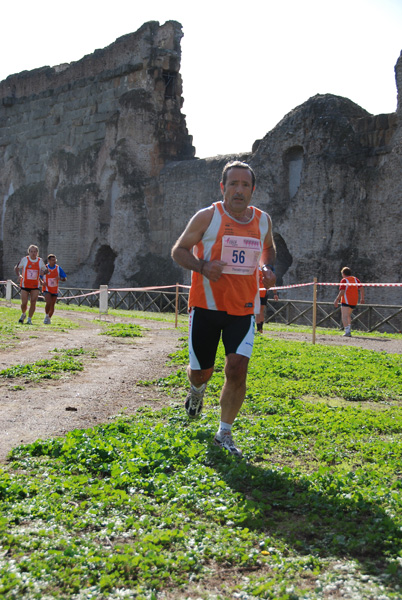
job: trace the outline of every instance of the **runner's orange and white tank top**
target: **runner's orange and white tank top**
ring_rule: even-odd
[[[268,232],[269,227],[268,216],[262,211],[251,205],[252,216],[247,223],[239,222],[227,213],[222,202],[213,203],[214,211],[211,222],[204,234],[202,239],[193,249],[194,255],[198,258],[206,261],[221,260],[227,263],[220,278],[217,282],[212,282],[197,272],[192,271],[192,280],[189,298],[189,307],[198,307],[213,310],[224,311],[232,315],[245,315],[259,312],[260,301],[259,296],[259,281],[258,268],[264,240]]]
[[[42,291],[44,292],[48,292],[52,294],[57,294],[59,285],[59,266],[56,264],[54,269],[50,269],[48,265],[45,265],[48,267],[49,271],[43,278],[44,283]]]
[[[22,277],[20,283],[21,287],[29,289],[34,289],[39,288],[39,281],[40,271],[42,259],[38,257],[33,262],[28,255],[23,263],[25,263],[22,268]]]
[[[361,284],[358,278],[353,276],[349,276],[342,279],[340,283],[340,290],[344,290],[344,295],[342,299],[341,298],[341,303],[348,304],[354,306],[358,305],[358,297],[359,295],[358,290],[362,285],[347,285],[350,284]]]

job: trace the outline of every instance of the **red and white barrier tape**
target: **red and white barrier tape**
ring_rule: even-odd
[[[108,290],[109,292],[116,291],[148,291],[177,288],[176,287],[176,285],[170,285],[166,286],[153,286],[138,288],[109,288]],[[185,288],[189,289],[191,287],[190,286],[179,284],[177,284],[177,287]]]
[[[369,287],[401,287],[402,283],[358,283],[360,284],[354,283],[348,283],[346,284],[342,284],[343,287],[344,286],[348,286]],[[341,284],[339,283],[321,283],[317,282],[317,285],[328,286],[340,286]]]
[[[130,292],[153,291],[168,289],[175,289],[177,288],[190,289],[190,285],[176,284],[173,285],[161,286],[135,287],[129,288],[108,288],[106,292]],[[335,283],[331,282],[307,282],[309,283],[295,284],[284,286],[280,286],[269,288],[272,292],[295,288],[306,287],[315,285],[320,286],[334,286],[338,287],[341,285],[339,282]],[[359,287],[402,287],[402,283],[350,283],[344,285]],[[100,294],[102,290],[94,290],[94,291],[84,294],[69,296],[60,296],[59,299],[67,300],[68,299],[82,298]],[[19,286],[12,281],[11,282],[14,287],[19,288]],[[7,281],[0,281],[0,284],[7,284]],[[260,291],[264,291],[266,288],[260,288]]]
[[[274,291],[302,287],[317,285],[318,286],[335,286],[340,287],[341,283],[333,283],[309,282],[311,283],[297,284],[285,286],[272,287],[267,291]],[[353,283],[347,284],[342,284],[342,286],[368,287],[402,287],[402,283],[359,283],[361,284]],[[262,291],[266,288],[258,288]]]
[[[88,293],[79,295],[71,296],[59,296],[58,300],[59,299],[70,299],[81,298],[90,296],[100,294],[100,290],[95,290],[95,291]]]

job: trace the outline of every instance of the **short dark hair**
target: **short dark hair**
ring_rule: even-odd
[[[343,269],[342,267],[341,273],[342,275],[347,277],[352,275],[352,272],[350,268],[348,267],[344,267]]]
[[[52,258],[56,259],[57,262],[57,259],[55,255],[53,254],[49,254],[47,258],[47,260],[51,259]]]
[[[221,180],[223,185],[225,186],[227,178],[228,171],[233,168],[238,168],[247,169],[251,173],[252,179],[252,186],[254,189],[256,181],[256,177],[254,172],[250,165],[244,162],[240,161],[233,161],[226,164],[222,172],[222,176]]]

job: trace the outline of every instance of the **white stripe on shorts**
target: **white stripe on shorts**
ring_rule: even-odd
[[[255,317],[253,314],[250,323],[250,327],[246,335],[238,347],[236,353],[250,358],[253,350],[254,339],[255,333]]]
[[[192,329],[194,312],[194,308],[191,308],[189,312],[189,334],[188,338],[189,354],[189,358],[190,368],[193,370],[201,370],[200,364],[195,354],[192,343]]]

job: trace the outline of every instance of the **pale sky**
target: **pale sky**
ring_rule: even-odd
[[[148,21],[178,20],[183,27],[181,75],[183,79],[184,115],[198,158],[250,151],[254,141],[263,137],[291,110],[316,94],[330,93],[347,97],[374,115],[396,111],[397,101],[394,67],[402,49],[402,0],[250,0],[243,2],[236,0],[205,0],[198,2],[187,0],[72,0],[21,0],[17,2],[2,0],[0,7],[2,29],[0,40],[0,80],[20,71],[75,61],[114,42],[116,38],[135,31]]]

